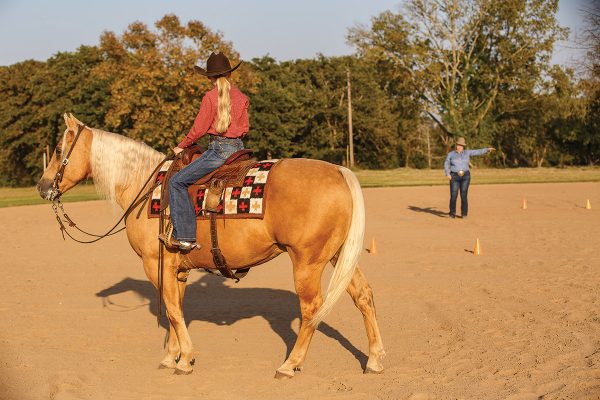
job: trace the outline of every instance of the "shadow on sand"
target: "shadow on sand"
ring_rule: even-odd
[[[433,207],[426,207],[408,206],[408,209],[415,212],[419,212],[431,214],[440,217],[449,217],[449,213],[438,210]]]
[[[245,288],[229,287],[224,284],[224,279],[215,275],[207,274],[200,279],[186,286],[184,309],[185,320],[188,325],[192,320],[209,322],[218,325],[231,325],[240,320],[258,316],[264,318],[269,324],[273,331],[279,335],[287,347],[286,358],[292,350],[297,334],[292,330],[291,325],[294,320],[300,317],[298,296],[294,293],[286,290],[262,288]],[[149,281],[126,278],[121,281],[95,294],[102,298],[104,306],[112,310],[126,311],[136,309],[141,307],[123,307],[110,300],[110,296],[129,291],[136,292],[141,298],[148,299],[141,306],[148,306],[150,312],[156,316],[157,310],[157,292]],[[364,369],[368,358],[364,353],[357,348],[337,330],[326,323],[322,322],[317,329],[327,336],[337,341],[355,357]],[[164,316],[161,320],[161,326],[168,331],[168,322]]]

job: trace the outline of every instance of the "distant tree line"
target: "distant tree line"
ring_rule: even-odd
[[[245,62],[232,78],[251,99],[251,130],[246,142],[261,158],[310,157],[345,164],[348,144],[347,83],[349,74],[351,82],[355,159],[359,168],[439,168],[457,136],[465,136],[470,147],[495,146],[499,151],[478,161],[496,167],[590,165],[600,163],[600,57],[598,8],[593,1],[587,11],[586,43],[589,53],[585,61],[586,73],[576,77],[571,69],[549,64],[554,44],[568,35],[555,19],[559,0],[509,0],[495,3],[485,0],[411,0],[401,12],[386,11],[373,18],[369,25],[350,28],[347,40],[357,49],[355,55],[279,62],[268,56]],[[137,21],[120,35],[105,31],[98,46],[83,46],[74,52],[59,53],[44,62],[26,61],[0,68],[0,185],[31,185],[42,172],[42,155],[47,144],[53,150],[64,130],[62,114],[70,111],[89,126],[124,134],[165,152],[179,141],[192,124],[204,92],[209,89],[210,81],[193,72],[193,65],[206,59],[211,51],[224,51],[234,61],[240,59],[232,44],[197,20],[183,24],[175,15],[166,15],[151,29]]]

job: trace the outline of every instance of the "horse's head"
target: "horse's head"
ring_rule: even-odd
[[[58,199],[61,195],[91,175],[91,165],[90,160],[92,137],[92,131],[70,114],[71,115],[64,114],[65,123],[67,127],[62,137],[58,143],[50,160],[48,166],[37,185],[37,189],[43,199],[50,200]]]

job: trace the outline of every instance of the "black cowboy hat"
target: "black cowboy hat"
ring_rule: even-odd
[[[235,67],[231,67],[229,59],[222,53],[211,53],[206,63],[206,70],[198,66],[194,67],[197,72],[205,76],[209,77],[213,77],[226,74],[232,72],[240,66],[242,62],[240,61]]]

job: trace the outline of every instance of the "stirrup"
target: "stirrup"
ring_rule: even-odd
[[[198,243],[194,242],[180,241],[176,239],[172,239],[173,244],[179,245],[178,246],[178,248],[183,251],[190,251],[194,249],[198,249],[201,247]]]
[[[184,251],[190,251],[196,248],[200,248],[201,246],[194,242],[180,241],[173,237],[173,226],[171,222],[169,222],[164,233],[159,233],[158,238],[163,242],[167,248],[183,250]]]
[[[201,248],[201,245],[195,242],[180,241],[165,233],[163,233],[158,235],[159,240],[163,242],[167,248],[188,251]]]

